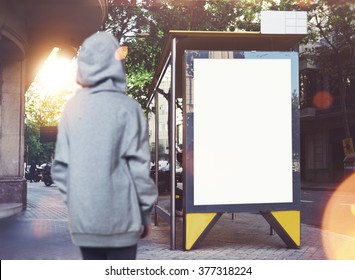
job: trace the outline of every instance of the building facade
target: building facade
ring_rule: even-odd
[[[345,53],[339,57],[343,61],[337,61],[331,69],[325,69],[311,63],[305,59],[301,59],[300,64],[300,98],[301,120],[301,177],[303,181],[318,182],[340,182],[345,178],[346,174],[344,168],[343,161],[346,155],[354,152],[352,142],[355,136],[355,58]],[[307,46],[300,46],[300,53],[302,53]]]
[[[0,0],[0,204],[21,203],[22,209],[26,209],[26,200],[27,186],[24,177],[24,131],[25,93],[42,63],[54,47],[59,47],[74,52],[85,38],[99,29],[106,17],[108,4],[106,0],[64,0],[60,1],[52,0],[43,1],[39,0]]]

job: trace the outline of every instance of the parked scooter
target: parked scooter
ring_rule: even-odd
[[[43,168],[42,173],[42,180],[46,186],[49,186],[53,184],[53,181],[51,175],[51,164],[47,163],[46,164]]]
[[[42,172],[41,168],[37,167],[35,163],[33,162],[32,161],[31,165],[27,165],[25,168],[25,176],[26,180],[35,181],[33,182],[38,182],[42,180]]]
[[[42,170],[40,168],[36,168],[34,178],[33,177],[34,182],[38,182],[42,180]]]

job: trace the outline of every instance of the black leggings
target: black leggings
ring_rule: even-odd
[[[137,249],[137,245],[133,245],[135,246],[125,247],[110,248],[88,247],[80,247],[81,253],[83,257],[84,260],[135,260],[136,258]]]

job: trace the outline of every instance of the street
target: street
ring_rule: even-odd
[[[353,210],[355,206],[355,193],[345,192],[336,192],[321,190],[301,190],[301,223],[314,226],[318,228],[325,229],[346,235],[348,232],[349,219],[354,219]],[[31,194],[28,201],[27,210],[22,215],[22,219],[39,218],[44,219],[48,218],[53,219],[53,217],[62,221],[66,221],[67,210],[64,204],[58,204],[58,199],[59,193],[52,190],[57,188],[53,185],[46,188],[43,182],[39,182],[37,183],[28,183],[28,187]],[[331,199],[335,200],[335,205],[332,206],[334,211],[338,211],[337,218],[339,227],[333,228],[328,220],[323,219],[326,208]],[[47,203],[40,203],[44,198]]]
[[[355,193],[349,192],[340,192],[322,191],[318,190],[314,191],[310,190],[302,190],[301,197],[301,223],[315,226],[319,228],[354,237],[354,229],[355,217],[354,213],[355,203]],[[326,213],[331,213],[330,217]]]
[[[80,253],[77,247],[72,244],[67,225],[67,208],[61,200],[59,192],[55,186],[46,187],[43,182],[33,183],[28,182],[28,193],[27,210],[15,217],[0,220],[0,259],[32,259],[36,256],[40,256],[41,259],[80,259]]]
[[[234,220],[229,213],[224,214],[197,249],[192,251],[182,251],[181,246],[181,229],[182,219],[178,218],[177,230],[178,228],[178,248],[174,251],[170,250],[169,245],[170,228],[165,222],[161,221],[158,226],[153,226],[152,234],[139,242],[138,259],[354,259],[355,234],[348,231],[352,229],[347,219],[354,219],[354,215],[350,215],[355,203],[355,193],[337,193],[321,190],[302,190],[301,201],[301,233],[302,244],[300,249],[288,249],[278,235],[269,235],[269,225],[262,216],[257,213],[236,213]],[[20,214],[11,218],[0,220],[0,259],[58,259],[75,260],[81,258],[78,248],[72,243],[68,229],[66,207],[62,201],[57,186],[45,187],[43,182],[38,183],[28,183],[28,201],[27,210]],[[322,217],[327,205],[332,199],[338,207],[330,208],[342,211],[337,217],[337,224],[342,226],[334,230],[333,223],[327,221],[322,228]],[[343,245],[345,249],[340,255],[335,255],[326,247],[334,245],[336,249]],[[354,225],[354,220],[350,224]]]

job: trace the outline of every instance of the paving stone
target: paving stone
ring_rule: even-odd
[[[152,234],[139,242],[137,259],[146,260],[207,260],[211,259],[220,260],[291,260],[326,259],[327,255],[324,250],[322,240],[349,242],[355,245],[355,239],[353,238],[303,224],[301,226],[301,249],[288,249],[279,236],[269,234],[269,226],[262,216],[256,213],[237,213],[233,220],[231,214],[224,214],[202,242],[198,248],[190,251],[182,251],[182,218],[177,218],[177,250],[170,250],[170,228],[165,222],[159,219],[159,225],[152,227]],[[0,259],[51,259],[74,260],[81,258],[78,248],[72,244],[68,229],[67,216],[67,210],[56,187],[44,187],[42,183],[33,183],[28,186],[28,205],[26,211],[14,217],[0,220]]]

